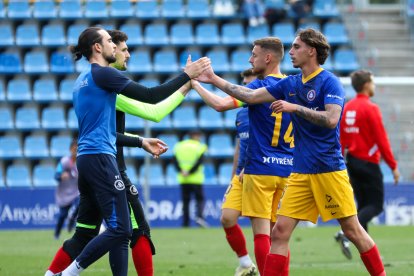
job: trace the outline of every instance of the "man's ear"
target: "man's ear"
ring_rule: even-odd
[[[93,45],[93,49],[94,48],[96,52],[101,53],[102,51],[102,45],[100,43],[96,43]]]

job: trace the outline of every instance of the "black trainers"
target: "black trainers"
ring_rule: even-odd
[[[349,247],[350,243],[349,241],[343,233],[344,232],[340,231],[335,235],[334,239],[335,237],[336,242],[338,242],[341,248],[342,253],[343,253],[348,260],[352,259],[352,255]]]

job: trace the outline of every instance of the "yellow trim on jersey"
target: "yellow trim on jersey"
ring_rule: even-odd
[[[316,76],[324,70],[321,66],[320,68],[315,71],[308,76],[309,77],[304,78],[303,74],[302,76],[302,83],[304,84]]]
[[[286,75],[282,74],[270,74],[265,77],[269,77],[268,76],[279,78],[282,79],[288,77]]]

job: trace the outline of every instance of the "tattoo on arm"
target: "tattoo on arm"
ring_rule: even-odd
[[[231,84],[232,83],[227,83],[224,88],[224,91],[231,96],[232,96],[237,99],[248,103],[251,98],[252,98],[253,94],[254,93],[251,93],[253,90],[243,86]]]
[[[296,112],[296,114],[314,124],[322,127],[333,128],[336,126],[339,120],[341,110],[341,106],[334,104],[329,104],[325,106],[326,111],[318,111],[314,110],[301,106],[299,106]]]

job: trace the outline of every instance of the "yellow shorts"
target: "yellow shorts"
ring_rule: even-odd
[[[261,175],[254,175],[244,174],[243,181],[242,206],[242,216],[270,219],[274,223],[276,220],[276,214],[280,199],[287,183],[287,178],[277,176]]]
[[[323,221],[347,217],[358,214],[357,213],[352,186],[349,181],[348,175],[346,170],[317,174],[304,174],[292,173],[289,178],[288,187],[285,192],[281,201],[280,207],[277,214],[301,220],[307,220],[316,223],[319,214]]]
[[[223,198],[222,209],[226,208],[231,209],[233,209],[241,212],[242,210],[242,183],[240,183],[238,174],[237,176],[236,174],[232,179],[225,193]]]

